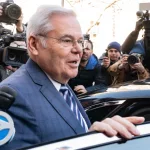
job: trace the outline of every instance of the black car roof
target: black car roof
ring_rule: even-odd
[[[79,98],[81,101],[95,99],[124,99],[141,98],[150,98],[150,84],[149,80],[147,81],[142,80],[140,81],[135,81],[131,83],[128,83],[114,86],[110,87],[109,87],[103,91],[102,92],[97,90],[98,91],[93,91],[93,93],[87,94],[84,95],[79,97]]]

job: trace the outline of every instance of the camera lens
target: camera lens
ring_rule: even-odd
[[[16,54],[14,53],[9,53],[8,58],[9,60],[14,61],[16,60]]]
[[[130,63],[132,65],[139,62],[139,61],[138,57],[134,56],[135,55],[130,55],[127,60],[129,65]]]
[[[19,6],[15,4],[12,4],[8,5],[5,9],[5,15],[6,13],[8,17],[9,16],[12,20],[13,19],[17,20],[21,15],[21,10]]]

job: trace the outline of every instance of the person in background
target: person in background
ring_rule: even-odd
[[[105,55],[100,59],[102,59],[101,62],[101,74],[105,80],[105,84],[108,86],[110,86],[112,84],[113,78],[109,72],[108,69],[109,71],[110,66],[114,64],[116,62],[121,58],[121,46],[118,42],[114,41],[110,43],[109,43],[107,47]]]
[[[144,121],[144,117],[131,117],[123,118],[119,116],[115,116],[111,118],[108,118],[100,122],[96,121],[91,125],[90,121],[79,101],[74,93],[68,85],[68,81],[73,78],[78,74],[78,69],[83,51],[83,36],[80,25],[73,11],[59,6],[44,5],[39,7],[29,20],[27,28],[27,43],[29,58],[27,63],[23,65],[9,77],[0,83],[0,87],[6,86],[16,91],[17,95],[15,101],[7,112],[13,119],[16,131],[14,138],[12,141],[0,147],[0,150],[8,150],[25,148],[25,147],[37,144],[41,144],[46,142],[50,142],[61,139],[93,131],[101,132],[111,137],[119,134],[121,136],[130,140],[134,136],[140,134],[134,124],[138,124]]]
[[[146,26],[148,20],[145,18],[147,16],[145,14],[144,16],[146,16],[141,18],[136,22],[136,24],[135,29],[129,34],[123,43],[121,47],[121,50],[123,54],[130,54],[131,51],[138,51],[138,53],[142,54],[143,58],[142,64],[143,64],[146,69],[148,69],[149,72],[150,70],[150,63],[149,58],[150,60],[150,55],[149,38],[149,34],[148,36],[149,32],[147,27],[145,27],[144,28],[144,23],[145,25]],[[141,30],[142,29],[146,30],[144,32],[144,33],[143,37],[139,40],[137,40],[139,35],[139,33]]]
[[[96,55],[94,54],[93,53],[93,44],[91,40],[85,40],[83,51],[83,53],[80,64],[78,69],[78,73],[76,77],[69,80],[69,84],[72,89],[73,89],[76,94],[82,94],[92,90],[95,90],[90,86],[101,84],[101,89],[104,85],[100,83],[102,83],[102,79],[100,75],[101,75],[100,72],[101,65],[100,67],[99,61]],[[91,88],[88,88],[89,87]]]
[[[1,57],[0,64],[0,82],[5,79],[17,70],[17,68],[10,65],[7,65],[3,63],[2,59]],[[18,19],[15,25],[16,27],[16,32],[19,34],[24,33],[26,32],[26,28],[24,24],[22,23],[23,19],[23,15],[22,13],[19,19]],[[12,46],[15,44],[20,42],[21,44],[19,45],[24,45],[22,46],[26,47],[25,41],[17,41],[13,42],[9,45]],[[3,13],[3,9],[1,5],[0,6],[0,18]],[[3,50],[1,47],[0,49],[0,56],[2,56],[2,52]],[[5,28],[2,26],[2,24],[0,28]]]
[[[148,69],[145,68],[143,64],[143,57],[142,53],[140,53],[139,49],[135,49],[131,50],[129,55],[127,54],[123,54],[121,59],[119,60],[111,66],[110,66],[108,70],[111,75],[113,76],[113,80],[112,85],[114,85],[125,82],[135,80],[146,79],[150,77],[150,75]]]

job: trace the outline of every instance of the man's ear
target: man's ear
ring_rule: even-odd
[[[28,40],[28,48],[31,54],[32,53],[34,55],[38,55],[38,39],[34,36],[30,36]]]

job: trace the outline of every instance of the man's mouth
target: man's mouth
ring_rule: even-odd
[[[77,64],[77,61],[73,61],[72,63]]]
[[[83,55],[82,57],[86,58],[87,56],[88,55]]]
[[[79,65],[79,61],[70,61],[69,63],[71,67],[78,67]]]

